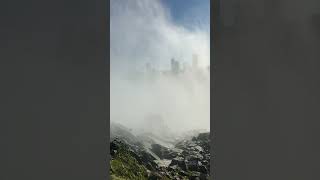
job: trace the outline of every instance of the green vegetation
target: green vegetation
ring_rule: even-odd
[[[122,149],[119,149],[115,156],[111,161],[111,176],[112,180],[147,180],[147,172],[146,168],[142,165],[139,164],[137,160],[133,157],[131,155],[125,148],[120,148]]]
[[[114,180],[126,180],[126,179],[118,177],[114,175],[111,175],[111,179]]]

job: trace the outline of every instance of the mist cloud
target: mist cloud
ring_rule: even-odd
[[[192,55],[196,53],[199,57],[199,65],[204,68],[210,65],[210,35],[207,30],[195,27],[191,30],[184,27],[184,26],[173,23],[169,10],[159,0],[111,0],[110,31],[110,53],[111,65],[110,69],[111,75],[110,93],[111,121],[116,121],[134,128],[137,127],[143,127],[144,121],[144,117],[150,114],[160,114],[171,129],[178,131],[194,129],[208,129],[210,122],[210,95],[209,72],[202,73],[202,80],[188,73],[179,78],[158,76],[155,80],[151,81],[143,80],[132,80],[130,73],[137,71],[143,71],[147,62],[151,63],[153,67],[161,71],[170,69],[170,59],[174,58],[182,62],[191,63]]]

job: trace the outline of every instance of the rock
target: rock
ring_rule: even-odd
[[[210,133],[200,133],[197,138],[197,140],[202,141],[209,141],[210,139]]]
[[[194,147],[197,145],[193,142],[190,142],[188,145],[189,148]]]
[[[174,151],[167,151],[169,152],[165,152],[163,156],[165,159],[171,159],[179,155],[179,153]]]
[[[157,155],[160,159],[171,159],[177,156],[178,154],[178,152],[176,152],[165,147],[158,144],[152,144],[151,147],[151,151]]]
[[[210,154],[205,154],[204,157],[204,159],[210,161]]]
[[[169,166],[168,169],[168,170],[172,171],[176,171],[179,167],[176,165],[171,165],[173,166]]]
[[[203,159],[202,164],[206,166],[207,165],[210,163],[206,160],[204,160]]]
[[[155,171],[156,169],[153,165],[152,166],[150,162],[146,164],[146,168],[151,171]]]
[[[183,150],[181,154],[183,156],[187,156],[191,153],[187,150]]]
[[[129,162],[136,162],[137,167],[141,167],[140,169],[145,172],[145,176],[152,180],[171,179],[196,179],[205,180],[209,179],[210,165],[209,133],[201,133],[196,136],[192,135],[185,139],[177,142],[174,148],[170,148],[170,142],[166,143],[167,139],[158,139],[151,135],[145,136],[146,135],[134,137],[130,131],[122,127],[113,128],[113,133],[115,138],[111,140],[110,147],[111,159],[119,158],[124,156],[117,156],[122,152],[126,152],[129,157],[135,158]],[[132,172],[135,176],[139,176],[142,173]],[[122,160],[126,163],[125,159]],[[128,136],[130,137],[123,137]]]
[[[119,139],[124,140],[130,144],[134,144],[138,142],[137,138],[131,133],[130,129],[118,123],[111,122],[110,127],[110,135],[111,141],[115,139]]]
[[[200,146],[199,145],[195,146],[195,148],[198,152],[202,152],[203,150],[204,149]]]
[[[189,179],[192,180],[200,180],[200,177],[201,173],[199,172],[191,172],[189,176]]]
[[[187,165],[187,169],[191,171],[198,171],[200,166],[202,165],[201,162],[200,162],[196,160],[192,160],[194,161],[189,161],[185,164]]]
[[[117,152],[117,150],[112,150],[110,151],[112,158]]]
[[[181,170],[180,172],[179,170],[179,175],[184,176],[188,176],[188,175],[185,171]]]
[[[161,180],[162,178],[162,176],[160,174],[156,173],[153,172],[153,174],[152,172],[148,178],[148,180]]]
[[[198,152],[194,152],[186,158],[187,160],[192,161],[196,161],[194,160],[200,161],[204,159],[204,157],[200,154]]]
[[[206,166],[202,165],[200,165],[198,169],[199,172],[206,174],[208,174],[208,170],[207,170]]]
[[[151,147],[152,152],[156,154],[159,158],[163,159],[163,152],[165,148],[165,147],[162,146],[158,144],[152,144]]]
[[[172,158],[171,164],[169,166],[177,165],[178,166],[183,170],[186,171],[187,169],[186,163],[184,159],[181,157],[177,157],[173,159]]]
[[[154,162],[152,161],[156,160],[151,154],[145,151],[141,151],[141,157],[144,162]]]
[[[133,150],[129,150],[129,152],[131,155],[132,156],[140,163],[143,163],[141,156],[140,157],[138,153],[137,155],[137,152]]]

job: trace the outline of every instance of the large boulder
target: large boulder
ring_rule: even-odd
[[[178,153],[174,151],[170,150],[170,149],[158,144],[152,144],[151,147],[151,151],[157,155],[160,159],[171,159],[177,156]]]

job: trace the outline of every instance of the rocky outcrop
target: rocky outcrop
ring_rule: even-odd
[[[176,148],[182,149],[183,150],[180,156],[174,158],[169,166],[169,167],[174,169],[178,168],[176,166],[182,170],[187,172],[191,172],[188,177],[191,179],[209,179],[210,169],[210,147],[209,145],[210,141],[209,136],[210,138],[209,133],[202,133],[197,136],[188,141],[189,140],[182,141],[176,144]]]
[[[196,179],[205,180],[209,179],[210,169],[210,149],[209,142],[210,144],[209,133],[201,133],[191,139],[181,141],[171,147],[167,147],[155,143],[157,141],[150,141],[153,142],[148,148],[142,140],[147,138],[137,138],[129,132],[121,132],[121,136],[114,136],[110,144],[111,162],[111,174],[115,177],[134,179]],[[130,138],[123,137],[124,134],[130,135]],[[130,173],[131,170],[139,171]],[[118,169],[124,168],[123,171]],[[120,135],[119,131],[116,135]],[[127,172],[124,175],[123,172]]]

